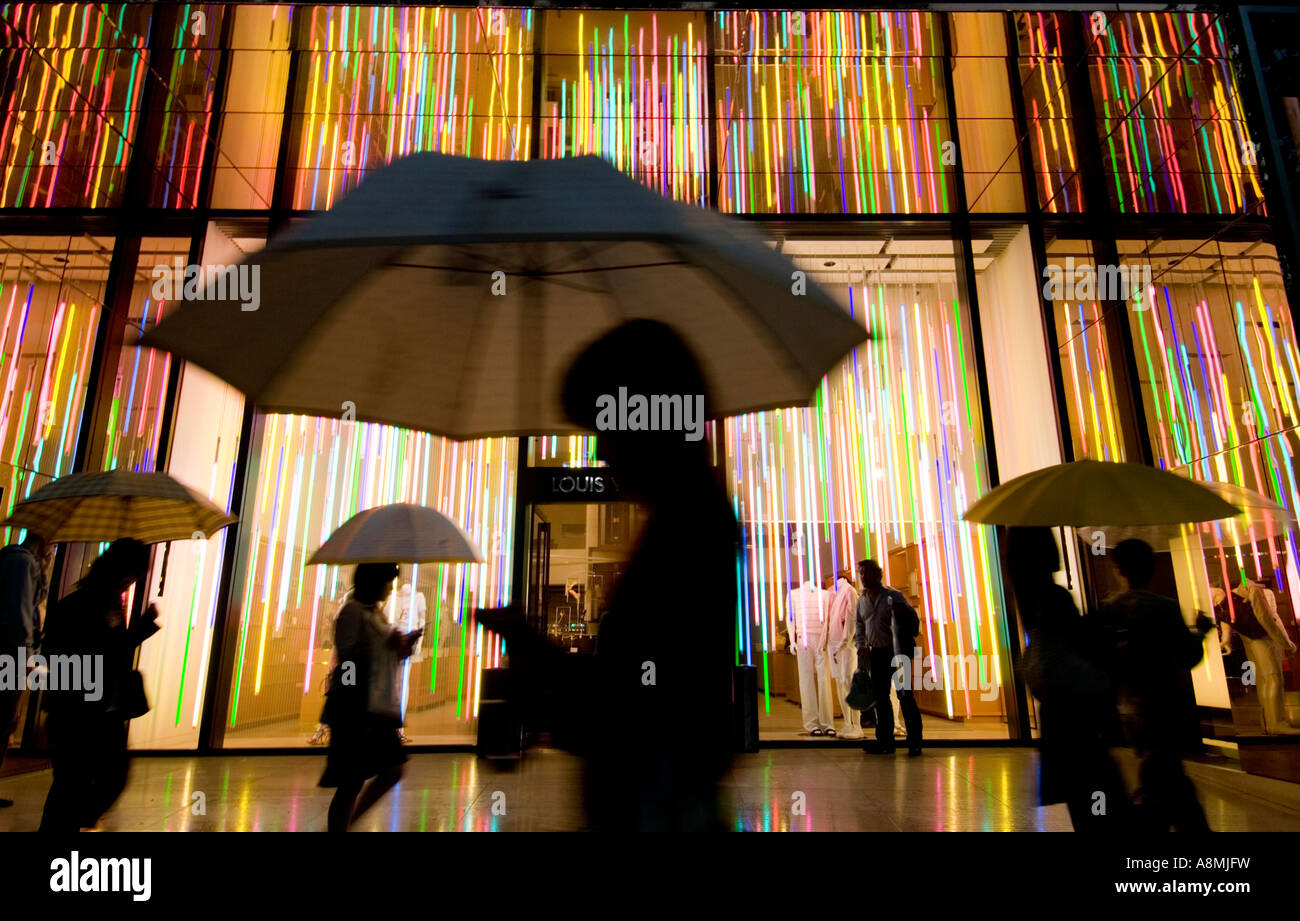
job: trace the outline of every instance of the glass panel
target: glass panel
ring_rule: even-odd
[[[166,96],[162,103],[163,120],[149,205],[160,207],[197,208],[204,155],[212,128],[215,85],[221,58],[220,40],[226,8],[215,4],[188,4],[171,38],[172,56],[166,87],[157,87]]]
[[[259,443],[253,448],[257,474],[241,529],[239,597],[235,604],[238,620],[226,739],[227,746],[304,745],[317,727],[333,649],[332,623],[351,586],[351,566],[306,566],[306,560],[338,526],[362,509],[393,502],[414,502],[438,508],[463,528],[484,552],[484,564],[402,566],[400,581],[425,599],[426,630],[423,658],[409,660],[404,669],[405,732],[416,742],[467,742],[474,737],[481,669],[500,665],[500,640],[473,623],[472,610],[505,604],[509,597],[517,439],[495,439],[461,443],[394,427],[294,415],[267,415],[260,420]]]
[[[1112,360],[1114,352],[1106,324],[1114,321],[1100,306],[1097,282],[1101,277],[1094,266],[1091,244],[1086,241],[1057,239],[1048,244],[1045,289],[1052,300],[1060,362],[1075,457],[1114,461],[1126,460],[1122,425],[1119,414]]]
[[[950,13],[950,32],[953,42],[951,65],[968,211],[978,213],[1023,211],[1025,207],[1019,146],[1008,80],[1005,15],[1001,13]]]
[[[704,14],[694,13],[649,12],[558,11],[546,12],[542,154],[547,157],[597,154],[651,188],[677,200],[704,204],[708,188],[707,82]]]
[[[144,748],[192,748],[197,745],[204,693],[209,674],[213,636],[218,619],[217,603],[226,541],[236,539],[237,531],[228,527],[207,540],[189,540],[156,549],[148,582],[159,610],[161,631],[141,648],[139,665],[153,709],[130,724],[130,746]],[[172,476],[230,512],[233,499],[233,479],[240,452],[240,435],[244,402],[243,394],[196,366],[183,363],[166,471]],[[232,264],[264,245],[263,228],[237,230],[210,223],[203,250],[204,264]]]
[[[242,5],[235,7],[229,71],[213,180],[212,206],[222,208],[267,209],[271,207],[289,68],[289,40],[294,8],[280,5],[264,6]]]
[[[1067,64],[1062,53],[1062,28],[1068,26],[1068,14],[1024,12],[1016,14],[1021,87],[1024,98],[1029,143],[1035,172],[1034,181],[1040,209],[1049,212],[1080,212],[1084,210],[1083,192],[1071,131],[1071,111],[1067,83]]]
[[[422,150],[495,159],[527,159],[531,142],[532,10],[314,6],[304,11],[306,44],[300,51],[288,169],[289,195],[293,208],[327,209],[370,171],[397,157]]]
[[[840,363],[819,387],[813,406],[733,418],[725,421],[727,476],[744,534],[741,586],[742,661],[760,668],[760,726],[765,738],[795,737],[802,720],[789,700],[799,687],[791,655],[784,654],[789,589],[806,580],[817,584],[868,556],[882,564],[886,581],[907,595],[922,617],[916,691],[930,738],[969,736],[1003,738],[1008,734],[1002,684],[1005,616],[993,529],[963,522],[959,516],[987,488],[985,450],[966,311],[959,301],[951,240],[867,240],[851,241],[801,240],[784,243],[797,265],[841,300],[877,337]]]
[[[103,237],[7,237],[0,237],[0,309],[4,317],[0,335],[0,481],[6,515],[16,503],[56,477],[72,471],[86,397],[86,383],[114,241]],[[6,527],[3,538],[7,544],[18,536]]]
[[[950,140],[942,83],[943,49],[936,17],[923,12],[744,12],[716,13],[714,54],[718,126],[719,209],[732,212],[917,213],[949,211],[950,169],[943,165],[944,143]]]
[[[1090,75],[1111,204],[1122,212],[1176,212],[1246,213],[1262,209],[1263,202],[1253,141],[1247,129],[1228,55],[1225,27],[1219,13],[1126,13],[1109,15],[1104,36],[1091,43]]]
[[[146,67],[146,46],[152,7],[147,4],[17,4],[0,6],[7,27],[0,30],[0,98],[5,99],[0,117],[0,164],[3,168],[0,201],[2,207],[111,207],[120,204],[128,159],[139,120],[139,103]]]
[[[1153,278],[1149,309],[1131,311],[1129,321],[1146,352],[1139,358],[1151,443],[1161,465],[1201,481],[1233,484],[1259,494],[1244,517],[1200,525],[1156,543],[1172,552],[1172,577],[1189,623],[1197,611],[1214,610],[1224,639],[1231,634],[1221,624],[1235,622],[1241,612],[1219,601],[1245,578],[1271,592],[1279,620],[1266,636],[1242,643],[1240,629],[1226,656],[1215,642],[1207,643],[1205,659],[1194,673],[1198,698],[1203,705],[1226,708],[1231,704],[1232,725],[1219,728],[1241,735],[1286,729],[1286,696],[1295,701],[1300,656],[1287,648],[1300,638],[1296,620],[1300,607],[1300,575],[1297,571],[1295,512],[1300,507],[1295,458],[1300,445],[1300,354],[1275,249],[1268,243],[1243,241],[1140,240],[1120,243],[1128,261],[1152,266]],[[1255,663],[1257,683],[1244,682],[1243,661]],[[1265,499],[1287,511],[1266,511]]]
[[[533,436],[528,438],[528,466],[533,467],[559,466],[564,467],[588,467],[605,466],[605,462],[598,459],[596,450],[597,436],[563,435]]]

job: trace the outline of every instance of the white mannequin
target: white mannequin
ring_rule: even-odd
[[[385,615],[391,624],[405,633],[425,629],[427,608],[426,600],[423,592],[415,592],[409,582],[403,581],[399,589],[391,595],[385,607]],[[423,660],[422,644],[423,634],[412,649],[411,660],[415,663]]]
[[[1266,734],[1295,734],[1300,730],[1290,724],[1285,703],[1281,658],[1281,650],[1285,649],[1288,654],[1295,652],[1297,647],[1288,634],[1277,612],[1274,594],[1271,589],[1243,577],[1232,593],[1248,603],[1266,635],[1258,638],[1249,637],[1239,631],[1247,660],[1255,664],[1258,699],[1260,703],[1262,724]],[[1231,624],[1225,620],[1221,644],[1222,652],[1230,651],[1232,631]]]
[[[792,590],[788,597],[788,619],[787,624],[792,645],[790,650],[797,656],[802,718],[805,731],[816,736],[837,735],[833,725],[830,685],[828,643],[828,618],[833,596],[806,580],[801,586]]]
[[[856,667],[856,651],[854,641],[856,630],[856,609],[858,594],[852,583],[842,575],[834,584],[834,593],[829,616],[828,647],[837,696],[844,714],[844,729],[841,735],[847,739],[860,739],[864,736],[861,726],[861,713],[845,704]]]

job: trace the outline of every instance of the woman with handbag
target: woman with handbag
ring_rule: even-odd
[[[127,721],[148,712],[141,675],[134,668],[136,649],[159,629],[156,608],[151,604],[128,625],[122,597],[129,587],[147,574],[150,553],[144,544],[131,538],[113,542],[95,561],[73,592],[52,605],[47,616],[42,651],[48,661],[53,656],[82,656],[85,689],[50,689],[44,695],[54,780],[46,799],[40,831],[71,832],[94,827],[126,786],[128,772]]]
[[[334,626],[335,665],[320,722],[330,726],[327,764],[318,786],[337,788],[328,811],[328,831],[343,832],[401,779],[405,759],[401,738],[401,662],[408,657],[423,631],[401,632],[390,625],[382,608],[399,570],[394,563],[360,563],[355,569],[353,594],[340,611]]]

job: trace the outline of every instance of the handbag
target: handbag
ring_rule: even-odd
[[[858,669],[852,676],[850,689],[845,699],[845,703],[854,710],[864,711],[874,708],[875,700],[868,672]]]
[[[144,681],[141,672],[137,670],[131,670],[125,677],[119,690],[118,699],[115,705],[115,710],[124,718],[128,720],[143,716],[151,709],[144,688]]]

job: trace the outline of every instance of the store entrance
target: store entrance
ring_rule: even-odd
[[[647,516],[644,506],[628,501],[604,501],[600,502],[561,502],[533,505],[532,510],[527,585],[526,614],[533,627],[553,642],[579,655],[593,652],[601,618],[608,610],[614,589],[626,568]]]

